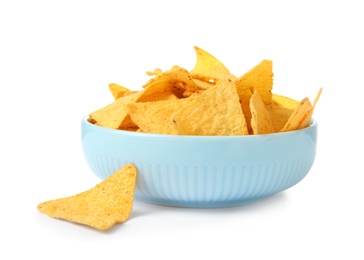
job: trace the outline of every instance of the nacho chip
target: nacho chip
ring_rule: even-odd
[[[43,213],[51,217],[90,226],[99,230],[107,230],[117,223],[125,222],[129,217],[132,211],[134,198],[134,193],[137,171],[134,165],[128,164],[106,179],[89,190],[69,197],[61,198],[44,202],[38,205],[38,210]]]
[[[299,101],[289,97],[281,95],[276,94],[272,94],[272,102],[273,104],[285,107],[289,109],[294,109],[298,106],[299,102]]]
[[[299,128],[304,128],[308,126],[309,126],[310,123],[313,115],[314,110],[318,101],[320,97],[322,92],[322,88],[320,88],[316,96],[313,104],[312,107],[308,113],[307,113],[306,117],[302,120],[300,125]]]
[[[160,68],[156,68],[156,69],[153,70],[155,71],[148,71],[145,73],[149,76],[157,76],[163,74],[163,72]]]
[[[234,82],[230,80],[227,79],[218,81],[216,85],[198,95],[182,100],[178,110],[173,114],[173,123],[174,121],[179,135],[207,135],[211,136],[216,135],[247,135],[248,133],[246,121],[241,109],[239,98],[237,94]]]
[[[89,116],[89,120],[90,122],[100,126],[116,129],[126,129],[135,127],[135,124],[131,121],[129,116],[125,108],[127,104],[136,102],[139,98],[143,92],[138,92],[123,97],[116,100],[112,103],[104,107],[93,112]]]
[[[254,89],[258,91],[265,105],[271,103],[272,97],[273,78],[272,65],[272,60],[263,60],[258,64],[239,78],[236,82],[236,86],[239,97],[245,97],[244,95],[247,93],[253,93]],[[250,96],[248,96],[248,100],[250,100]],[[248,89],[251,92],[247,92]]]
[[[313,104],[312,105],[308,97],[304,98],[295,109],[288,121],[280,131],[281,132],[296,130],[307,127],[310,124],[312,117],[314,109],[320,97],[322,92],[322,88],[320,88],[316,96]]]
[[[311,109],[312,109],[312,105],[308,97],[306,97],[301,101],[292,114],[284,126],[280,131],[281,132],[291,131],[294,130],[298,130]]]
[[[148,133],[165,134],[177,134],[177,133],[173,119],[172,113],[179,109],[182,102],[180,98],[179,100],[171,100],[151,102],[140,102],[127,105],[128,112],[133,122],[140,128],[142,132]]]
[[[275,132],[279,132],[284,126],[292,114],[299,103],[300,102],[296,100],[285,96],[276,94],[272,94],[272,102],[266,106],[271,118]]]
[[[215,86],[216,83],[215,82],[207,81],[200,79],[193,79],[197,85],[199,89],[204,90],[208,89],[214,86]]]
[[[115,100],[119,98],[124,96],[127,93],[131,92],[131,90],[127,88],[122,86],[115,83],[110,83],[109,85],[109,89],[113,96]]]
[[[191,71],[192,78],[201,79],[207,81],[216,81],[222,79],[235,79],[236,77],[230,73],[230,71],[226,68],[224,64],[220,62],[217,58],[212,55],[204,50],[194,45],[195,53],[196,51],[197,60],[195,66]]]
[[[248,128],[251,134],[252,129],[250,125],[251,118],[250,103],[250,99],[253,92],[256,89],[259,93],[265,105],[269,105],[272,99],[272,95],[271,91],[273,86],[273,82],[272,61],[268,60],[263,60],[258,64],[246,73],[239,78],[236,82],[236,86],[238,94],[240,98],[242,109],[248,123]]]
[[[272,121],[274,129],[275,132],[279,132],[284,126],[292,114],[294,110],[295,109],[288,108],[282,105],[272,102],[272,104],[266,106],[267,109],[270,115],[270,117]]]
[[[158,73],[154,78],[150,79],[147,83],[143,85],[145,91],[141,99],[147,99],[147,97],[150,93],[161,92],[170,92],[179,98],[185,97],[194,92],[198,90],[198,86],[193,80],[189,72],[185,69],[181,67],[177,66],[173,66],[170,70],[164,71],[162,74]]]
[[[144,90],[140,97],[138,98],[137,102],[150,102],[168,100],[175,100],[179,98],[174,94],[172,89],[169,89],[168,86],[165,90],[161,89],[160,90],[161,84],[157,85],[158,84],[154,85],[154,86]]]
[[[258,91],[256,90],[255,89],[251,97],[250,104],[251,116],[252,114],[251,125],[253,133],[254,134],[267,134],[272,133],[275,131],[271,117],[269,112],[265,106],[261,97]]]

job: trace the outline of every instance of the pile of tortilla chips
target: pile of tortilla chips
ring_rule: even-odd
[[[313,103],[306,97],[300,101],[284,96],[272,93],[273,81],[272,60],[263,60],[250,70],[239,77],[234,76],[218,59],[195,45],[197,60],[194,68],[190,71],[179,66],[174,66],[169,70],[163,71],[158,68],[146,74],[153,77],[142,86],[142,90],[134,91],[114,83],[108,85],[115,101],[89,114],[89,121],[99,126],[116,129],[149,133],[180,135],[251,135],[275,133],[296,130],[309,126],[315,106],[321,94],[321,87]]]

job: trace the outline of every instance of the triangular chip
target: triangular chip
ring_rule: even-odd
[[[258,64],[239,78],[236,82],[236,86],[238,94],[240,98],[242,109],[248,123],[248,128],[251,133],[250,119],[251,121],[250,102],[250,98],[255,88],[258,91],[265,105],[267,105],[271,102],[272,98],[273,77],[272,66],[272,61],[268,60],[263,60]]]
[[[280,104],[273,102],[272,103],[272,104],[266,106],[273,124],[274,130],[275,132],[279,132],[284,126],[292,114],[294,110],[295,109],[288,108]]]
[[[291,109],[295,109],[298,106],[299,102],[299,101],[289,97],[281,95],[276,94],[272,94],[272,103]]]
[[[173,66],[170,70],[165,71],[162,73],[156,73],[156,76],[148,81],[148,82],[142,86],[146,90],[141,98],[143,102],[148,99],[148,95],[152,95],[157,92],[171,92],[179,98],[185,97],[198,90],[198,86],[193,80],[189,72],[185,69],[181,67],[177,66]]]
[[[300,102],[296,100],[282,95],[274,94],[272,96],[272,100],[271,104],[266,105],[266,107],[269,112],[273,125],[275,132],[279,132],[284,126],[290,117],[293,113],[295,109],[298,105],[299,103]]]
[[[145,73],[149,76],[157,76],[163,74],[163,72],[160,68],[156,68],[156,69],[153,70],[155,71],[148,71]]]
[[[273,75],[272,66],[272,60],[263,60],[258,64],[239,78],[236,82],[236,86],[239,96],[244,96],[245,92],[249,89],[251,94],[255,88],[259,93],[261,95],[262,99],[265,104],[269,104],[272,99]],[[250,97],[249,98],[250,101]]]
[[[179,135],[207,135],[211,136],[216,135],[247,135],[248,133],[246,122],[240,106],[239,98],[237,94],[234,82],[230,80],[219,80],[215,86],[199,94],[182,101],[178,110],[173,115],[173,119]]]
[[[267,134],[272,133],[275,131],[270,114],[265,105],[258,91],[256,90],[255,89],[251,97],[250,104],[251,116],[252,114],[251,124],[252,130],[254,135],[261,134]]]
[[[284,126],[280,131],[281,132],[285,132],[289,131],[298,130],[311,109],[312,109],[312,105],[308,97],[306,97],[301,101],[292,114]]]
[[[115,100],[119,98],[124,96],[127,93],[133,92],[131,90],[127,88],[122,86],[115,83],[110,83],[109,85],[109,89],[113,96]]]
[[[322,92],[322,88],[320,88],[316,96],[313,104],[312,105],[308,97],[304,98],[295,109],[288,121],[280,131],[280,132],[284,132],[289,131],[301,129],[306,127],[310,124],[314,110],[315,107],[320,97]]]
[[[65,220],[90,226],[100,230],[105,230],[110,228],[115,224],[125,222],[129,217],[133,208],[134,194],[137,170],[134,165],[128,164],[89,190],[69,197],[61,198],[44,202],[38,205],[38,210],[43,213],[51,217]]]
[[[125,108],[127,104],[136,102],[139,98],[143,92],[137,92],[132,94],[119,98],[112,103],[104,107],[93,112],[89,116],[89,121],[99,126],[101,126],[116,129],[126,129],[133,128],[134,125],[126,111]]]
[[[197,85],[198,85],[199,89],[204,90],[208,89],[214,86],[215,86],[216,83],[214,82],[204,80],[195,78],[192,80],[194,80]]]
[[[308,112],[306,116],[302,121],[299,127],[300,128],[304,128],[308,126],[309,126],[310,123],[313,115],[314,110],[318,101],[320,98],[322,92],[322,88],[320,88],[316,96],[313,104],[312,107],[309,112]]]
[[[224,64],[220,62],[217,58],[212,55],[204,50],[194,45],[195,53],[196,51],[197,60],[194,68],[190,71],[193,78],[200,79],[207,81],[211,80],[216,81],[222,79],[236,79],[225,66]]]
[[[177,100],[172,100],[149,102],[140,102],[128,105],[128,112],[133,122],[140,128],[142,132],[148,133],[165,134],[177,134],[177,133],[173,119],[172,113],[181,108],[182,99]]]

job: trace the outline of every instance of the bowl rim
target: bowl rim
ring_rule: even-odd
[[[301,133],[306,132],[313,128],[318,128],[318,121],[314,118],[312,118],[309,126],[296,130],[289,131],[285,132],[280,132],[267,134],[249,135],[214,136],[208,135],[180,135],[162,134],[152,133],[138,132],[118,129],[114,129],[96,125],[88,121],[89,115],[82,117],[81,124],[90,128],[95,132],[107,134],[126,136],[135,137],[166,138],[170,139],[174,138],[187,139],[202,139],[211,140],[211,139],[215,140],[224,139],[222,140],[229,139],[240,139],[267,138],[277,136],[286,136],[295,135]]]

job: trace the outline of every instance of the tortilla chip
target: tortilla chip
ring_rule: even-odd
[[[276,94],[272,94],[272,103],[276,105],[279,105],[285,107],[289,109],[294,109],[298,106],[299,102],[299,101],[289,97],[281,95]]]
[[[38,205],[38,210],[43,213],[51,217],[90,226],[99,230],[107,230],[117,223],[125,222],[129,217],[132,211],[134,198],[134,193],[137,171],[134,165],[128,164],[106,179],[89,190],[69,197],[61,198],[44,202]]]
[[[173,121],[176,126],[178,134],[183,135],[207,135],[211,136],[216,135],[247,135],[248,133],[246,121],[241,109],[239,98],[237,94],[234,82],[230,80],[227,79],[218,81],[216,85],[200,94],[181,101],[182,101],[177,110],[173,115]]]
[[[215,82],[207,81],[200,79],[193,79],[197,85],[199,89],[204,90],[208,89],[214,86],[215,86],[216,83]]]
[[[150,79],[147,83],[143,85],[145,91],[141,99],[146,100],[148,99],[148,95],[158,92],[168,92],[172,93],[179,98],[185,97],[199,89],[197,85],[193,80],[189,72],[185,69],[181,67],[177,66],[173,66],[170,70],[163,72],[162,74],[158,73],[154,78]]]
[[[281,105],[274,102],[272,102],[272,104],[266,106],[267,109],[270,115],[270,117],[272,121],[274,129],[275,132],[279,132],[284,126],[292,114],[294,110]]]
[[[159,68],[157,68],[153,71],[148,71],[145,73],[149,76],[157,76],[163,74],[163,71]]]
[[[288,121],[280,131],[280,132],[284,132],[289,131],[301,129],[306,127],[310,124],[312,117],[314,109],[320,97],[322,92],[322,88],[320,88],[315,98],[313,105],[311,103],[308,97],[304,98],[295,109]]]
[[[255,88],[259,93],[265,105],[269,105],[272,99],[273,76],[272,67],[272,61],[268,60],[263,60],[258,64],[246,73],[239,78],[235,83],[240,100],[243,112],[248,123],[248,127],[250,134],[252,131],[250,124],[251,118],[250,103],[250,99]]]
[[[255,89],[251,97],[250,104],[250,108],[252,117],[251,121],[251,125],[253,132],[253,134],[267,134],[272,133],[274,132],[274,128],[272,120],[269,112],[265,106],[261,97],[258,91],[256,90]]]
[[[204,50],[194,45],[195,53],[196,51],[197,60],[194,68],[190,71],[193,78],[200,79],[207,81],[216,81],[222,79],[235,79],[236,77],[230,73],[230,71],[226,68],[224,64],[220,62],[217,58],[212,55]]]
[[[179,109],[182,100],[181,99],[177,100],[172,100],[149,102],[140,102],[127,105],[128,112],[133,122],[140,128],[142,132],[148,133],[165,134],[177,134],[177,133],[173,119],[172,113]]]
[[[127,93],[131,92],[131,90],[127,88],[122,86],[115,83],[110,83],[109,85],[109,89],[112,94],[114,98],[114,100],[118,99],[118,98],[122,97]]]
[[[280,131],[280,132],[284,132],[296,130],[300,129],[300,125],[301,125],[311,109],[312,109],[312,105],[308,97],[306,97],[301,101],[292,114],[284,126]]]
[[[299,128],[304,128],[310,125],[314,110],[318,101],[320,98],[322,92],[322,88],[320,88],[316,96],[313,104],[311,109],[310,110],[307,114],[305,118],[302,120],[300,125]]]
[[[127,104],[133,103],[137,101],[143,92],[138,92],[123,97],[116,100],[112,103],[104,107],[93,112],[89,116],[89,121],[99,126],[101,126],[115,129],[132,128],[136,125],[131,121],[129,116],[125,108]]]

